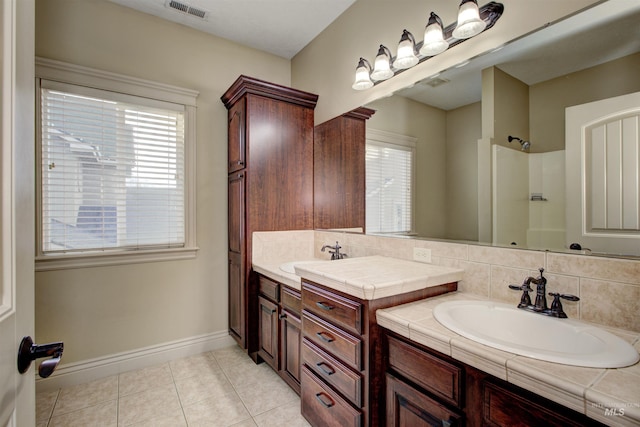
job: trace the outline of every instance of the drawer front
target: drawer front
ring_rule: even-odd
[[[261,294],[271,299],[275,302],[279,302],[278,293],[279,287],[278,283],[271,280],[264,276],[260,275],[259,278],[259,289]]]
[[[348,330],[357,334],[362,334],[362,304],[335,294],[331,292],[312,285],[303,281],[302,286],[303,291],[302,300],[303,308],[308,310]]]
[[[326,382],[331,385],[358,407],[362,406],[362,398],[363,382],[361,374],[352,370],[330,355],[322,350],[307,339],[304,339],[302,349],[302,360],[304,364]]]
[[[392,369],[413,381],[425,389],[440,397],[445,401],[457,407],[461,407],[461,394],[463,373],[462,369],[396,338],[388,337],[389,351],[389,364]]]
[[[281,288],[281,301],[283,308],[284,308],[300,317],[301,315],[301,292],[295,289],[282,285]]]
[[[357,370],[362,370],[362,343],[360,339],[349,334],[337,328],[331,324],[303,309],[303,319],[302,323],[303,331],[303,335],[319,347],[339,358],[348,365]]]
[[[301,383],[301,413],[313,426],[323,426],[360,427],[362,424],[362,413],[358,410],[354,408],[346,401],[333,391],[303,365]]]

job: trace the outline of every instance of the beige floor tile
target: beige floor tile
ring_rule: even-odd
[[[256,423],[254,422],[253,418],[252,418],[245,420],[231,426],[229,427],[257,427]]]
[[[49,423],[49,427],[116,427],[117,425],[117,401],[113,400],[72,412],[57,416],[53,416]]]
[[[118,415],[118,426],[124,426],[158,418],[181,416],[182,412],[180,402],[174,385],[170,384],[143,392],[121,397],[119,400]]]
[[[271,383],[277,383],[282,382],[281,378],[278,375],[271,367],[264,363],[257,365],[252,362],[251,365],[244,366],[244,364],[232,365],[225,368],[224,372],[229,380],[236,388],[241,387],[245,387],[252,384]]]
[[[270,381],[262,383],[256,383],[250,384],[244,387],[236,387],[236,391],[244,403],[251,415],[254,416],[291,402],[299,402],[299,397],[288,385],[278,378],[278,381]]]
[[[189,427],[206,426],[225,427],[233,425],[251,418],[249,413],[236,393],[232,393],[198,402],[191,405],[184,406],[184,411]]]
[[[118,380],[117,376],[113,376],[83,384],[61,389],[52,416],[56,416],[75,411],[109,401],[118,399]]]
[[[216,360],[211,353],[204,353],[199,355],[172,361],[169,364],[174,379],[191,377],[219,371],[220,368]]]
[[[130,427],[187,427],[187,424],[183,414],[170,417],[155,418],[145,421],[138,423],[131,424]]]
[[[175,383],[181,403],[184,406],[213,397],[228,394],[234,392],[234,388],[222,371],[202,375],[185,378],[176,379]]]
[[[171,371],[168,363],[130,372],[126,372],[119,375],[119,386],[118,388],[119,396],[123,396],[144,391],[164,385],[173,383],[173,379]]]
[[[279,427],[283,426],[292,427],[309,427],[310,425],[300,413],[300,404],[299,399],[290,403],[278,407],[254,417],[255,421],[259,427]]]
[[[255,364],[251,358],[241,349],[237,346],[234,346],[216,350],[212,352],[213,356],[217,361],[221,368],[225,369],[227,367],[232,365],[243,364]]]
[[[51,416],[57,399],[59,394],[59,389],[54,391],[36,393],[36,420],[48,420]]]

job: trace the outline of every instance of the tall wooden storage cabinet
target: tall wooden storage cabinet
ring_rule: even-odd
[[[260,231],[313,229],[313,148],[314,110],[318,96],[245,76],[240,76],[221,98],[228,111],[228,217],[229,277],[229,330],[240,346],[253,355],[258,348],[258,283],[251,270],[252,232]]]
[[[361,228],[364,232],[365,226],[365,160],[366,122],[376,111],[371,109],[361,107],[316,126],[314,132],[314,227],[318,229]]]

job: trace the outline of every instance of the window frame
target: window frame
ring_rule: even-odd
[[[369,144],[396,149],[403,149],[412,153],[411,187],[410,196],[411,204],[410,211],[411,215],[410,230],[406,232],[376,232],[376,234],[390,234],[415,235],[416,187],[416,176],[417,138],[392,132],[385,131],[374,129],[367,127],[365,139],[365,145]],[[365,168],[366,171],[366,163]],[[366,212],[366,204],[365,209]]]
[[[43,58],[37,57],[35,62],[36,110],[36,235],[35,271],[43,271],[76,268],[175,260],[195,258],[198,248],[196,244],[196,196],[195,192],[196,176],[196,99],[199,93],[196,91],[128,76]],[[42,177],[41,164],[42,160],[41,91],[41,79],[77,86],[109,91],[139,98],[147,98],[157,101],[183,105],[185,118],[184,155],[184,168],[185,192],[184,196],[185,242],[183,247],[142,249],[119,248],[72,253],[44,254],[42,246],[42,192],[41,183]]]

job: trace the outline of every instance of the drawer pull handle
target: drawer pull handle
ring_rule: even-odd
[[[320,308],[324,310],[329,311],[335,308],[335,307],[327,303],[319,301],[320,302],[316,302],[316,305]]]
[[[317,332],[316,334],[319,338],[325,342],[330,343],[334,341],[335,339],[330,335],[324,332]]]
[[[324,362],[318,362],[316,365],[323,373],[329,376],[335,373],[335,370],[329,365]]]
[[[335,402],[327,395],[323,392],[321,392],[316,394],[317,399],[324,407],[329,408],[335,405]],[[322,397],[324,396],[325,398]]]

